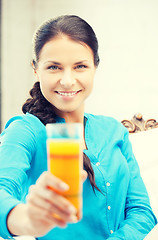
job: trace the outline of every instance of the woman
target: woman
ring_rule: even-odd
[[[1,135],[0,159],[0,224],[0,234],[4,237],[19,235],[31,235],[41,239],[53,240],[82,239],[95,239],[99,240],[108,239],[134,239],[139,240],[143,239],[157,222],[151,210],[147,193],[139,172],[139,168],[132,152],[131,145],[128,139],[128,131],[118,122],[112,118],[101,116],[96,116],[84,113],[84,102],[91,92],[93,87],[93,80],[99,61],[97,39],[93,30],[87,22],[77,16],[67,15],[51,20],[43,24],[36,33],[34,39],[34,58],[32,62],[36,82],[30,92],[31,97],[25,103],[22,109],[24,114],[10,119]],[[78,222],[75,216],[77,210],[67,200],[51,190],[46,186],[50,186],[59,191],[65,191],[69,188],[65,183],[51,175],[47,171],[46,141],[45,124],[57,122],[77,122],[84,123],[84,143],[83,147],[84,157],[84,167],[88,176],[83,185],[83,218]],[[54,217],[54,213],[59,215],[60,219]],[[85,170],[82,179],[86,178]]]

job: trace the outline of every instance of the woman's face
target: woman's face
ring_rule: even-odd
[[[80,113],[83,112],[85,99],[89,96],[92,90],[94,77],[96,68],[94,64],[94,60],[93,53],[90,47],[83,43],[80,43],[72,40],[65,35],[61,35],[51,40],[44,45],[41,51],[39,56],[38,65],[35,71],[35,75],[37,79],[40,83],[42,93],[47,100],[56,107],[56,112],[59,116],[63,116],[67,113],[76,112]]]

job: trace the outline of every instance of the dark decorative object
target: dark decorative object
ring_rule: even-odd
[[[158,128],[158,122],[154,119],[152,119],[144,120],[141,113],[137,113],[139,114],[135,114],[131,120],[122,120],[121,123],[128,129],[129,133],[134,133],[142,131],[144,131],[155,128]]]

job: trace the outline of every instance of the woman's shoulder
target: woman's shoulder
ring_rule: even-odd
[[[4,131],[0,134],[0,138],[1,146],[6,144],[8,145],[14,143],[14,146],[18,145],[19,146],[24,146],[31,149],[31,151],[34,151],[36,145],[41,143],[41,142],[45,141],[46,137],[46,130],[44,125],[38,118],[31,114],[23,114],[21,115],[12,117],[9,120],[6,124]]]
[[[96,115],[88,113],[86,113],[85,116],[88,119],[94,124],[96,123],[97,124],[103,125],[103,126],[107,125],[108,126],[112,126],[120,128],[124,128],[124,126],[116,119],[112,117],[103,115]]]
[[[4,132],[5,131],[9,130],[7,129],[12,129],[13,131],[22,130],[22,129],[25,130],[29,131],[29,130],[34,132],[35,133],[39,132],[40,131],[45,130],[45,127],[41,121],[35,116],[29,113],[28,113],[20,115],[16,116],[15,116],[9,119],[5,126]]]
[[[85,115],[86,119],[87,117],[88,126],[91,132],[93,132],[93,134],[101,136],[106,136],[110,138],[123,139],[126,134],[128,134],[128,130],[116,119],[112,117],[101,115],[88,114],[90,113],[86,114]]]

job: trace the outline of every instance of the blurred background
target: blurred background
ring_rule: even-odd
[[[94,88],[92,95],[87,99],[86,108],[86,112],[111,116],[119,120],[127,119],[131,119],[134,114],[138,112],[142,113],[145,119],[150,118],[154,118],[158,120],[158,0],[79,0],[1,0],[1,58],[0,56],[1,66],[0,93],[1,99],[0,105],[1,121],[1,130],[3,130],[5,124],[8,119],[15,115],[21,114],[21,107],[23,103],[28,96],[28,93],[34,82],[33,72],[30,63],[32,56],[32,38],[36,29],[44,21],[50,18],[65,14],[73,14],[78,15],[86,20],[93,28],[98,38],[99,44],[99,53],[101,61],[96,73]]]

